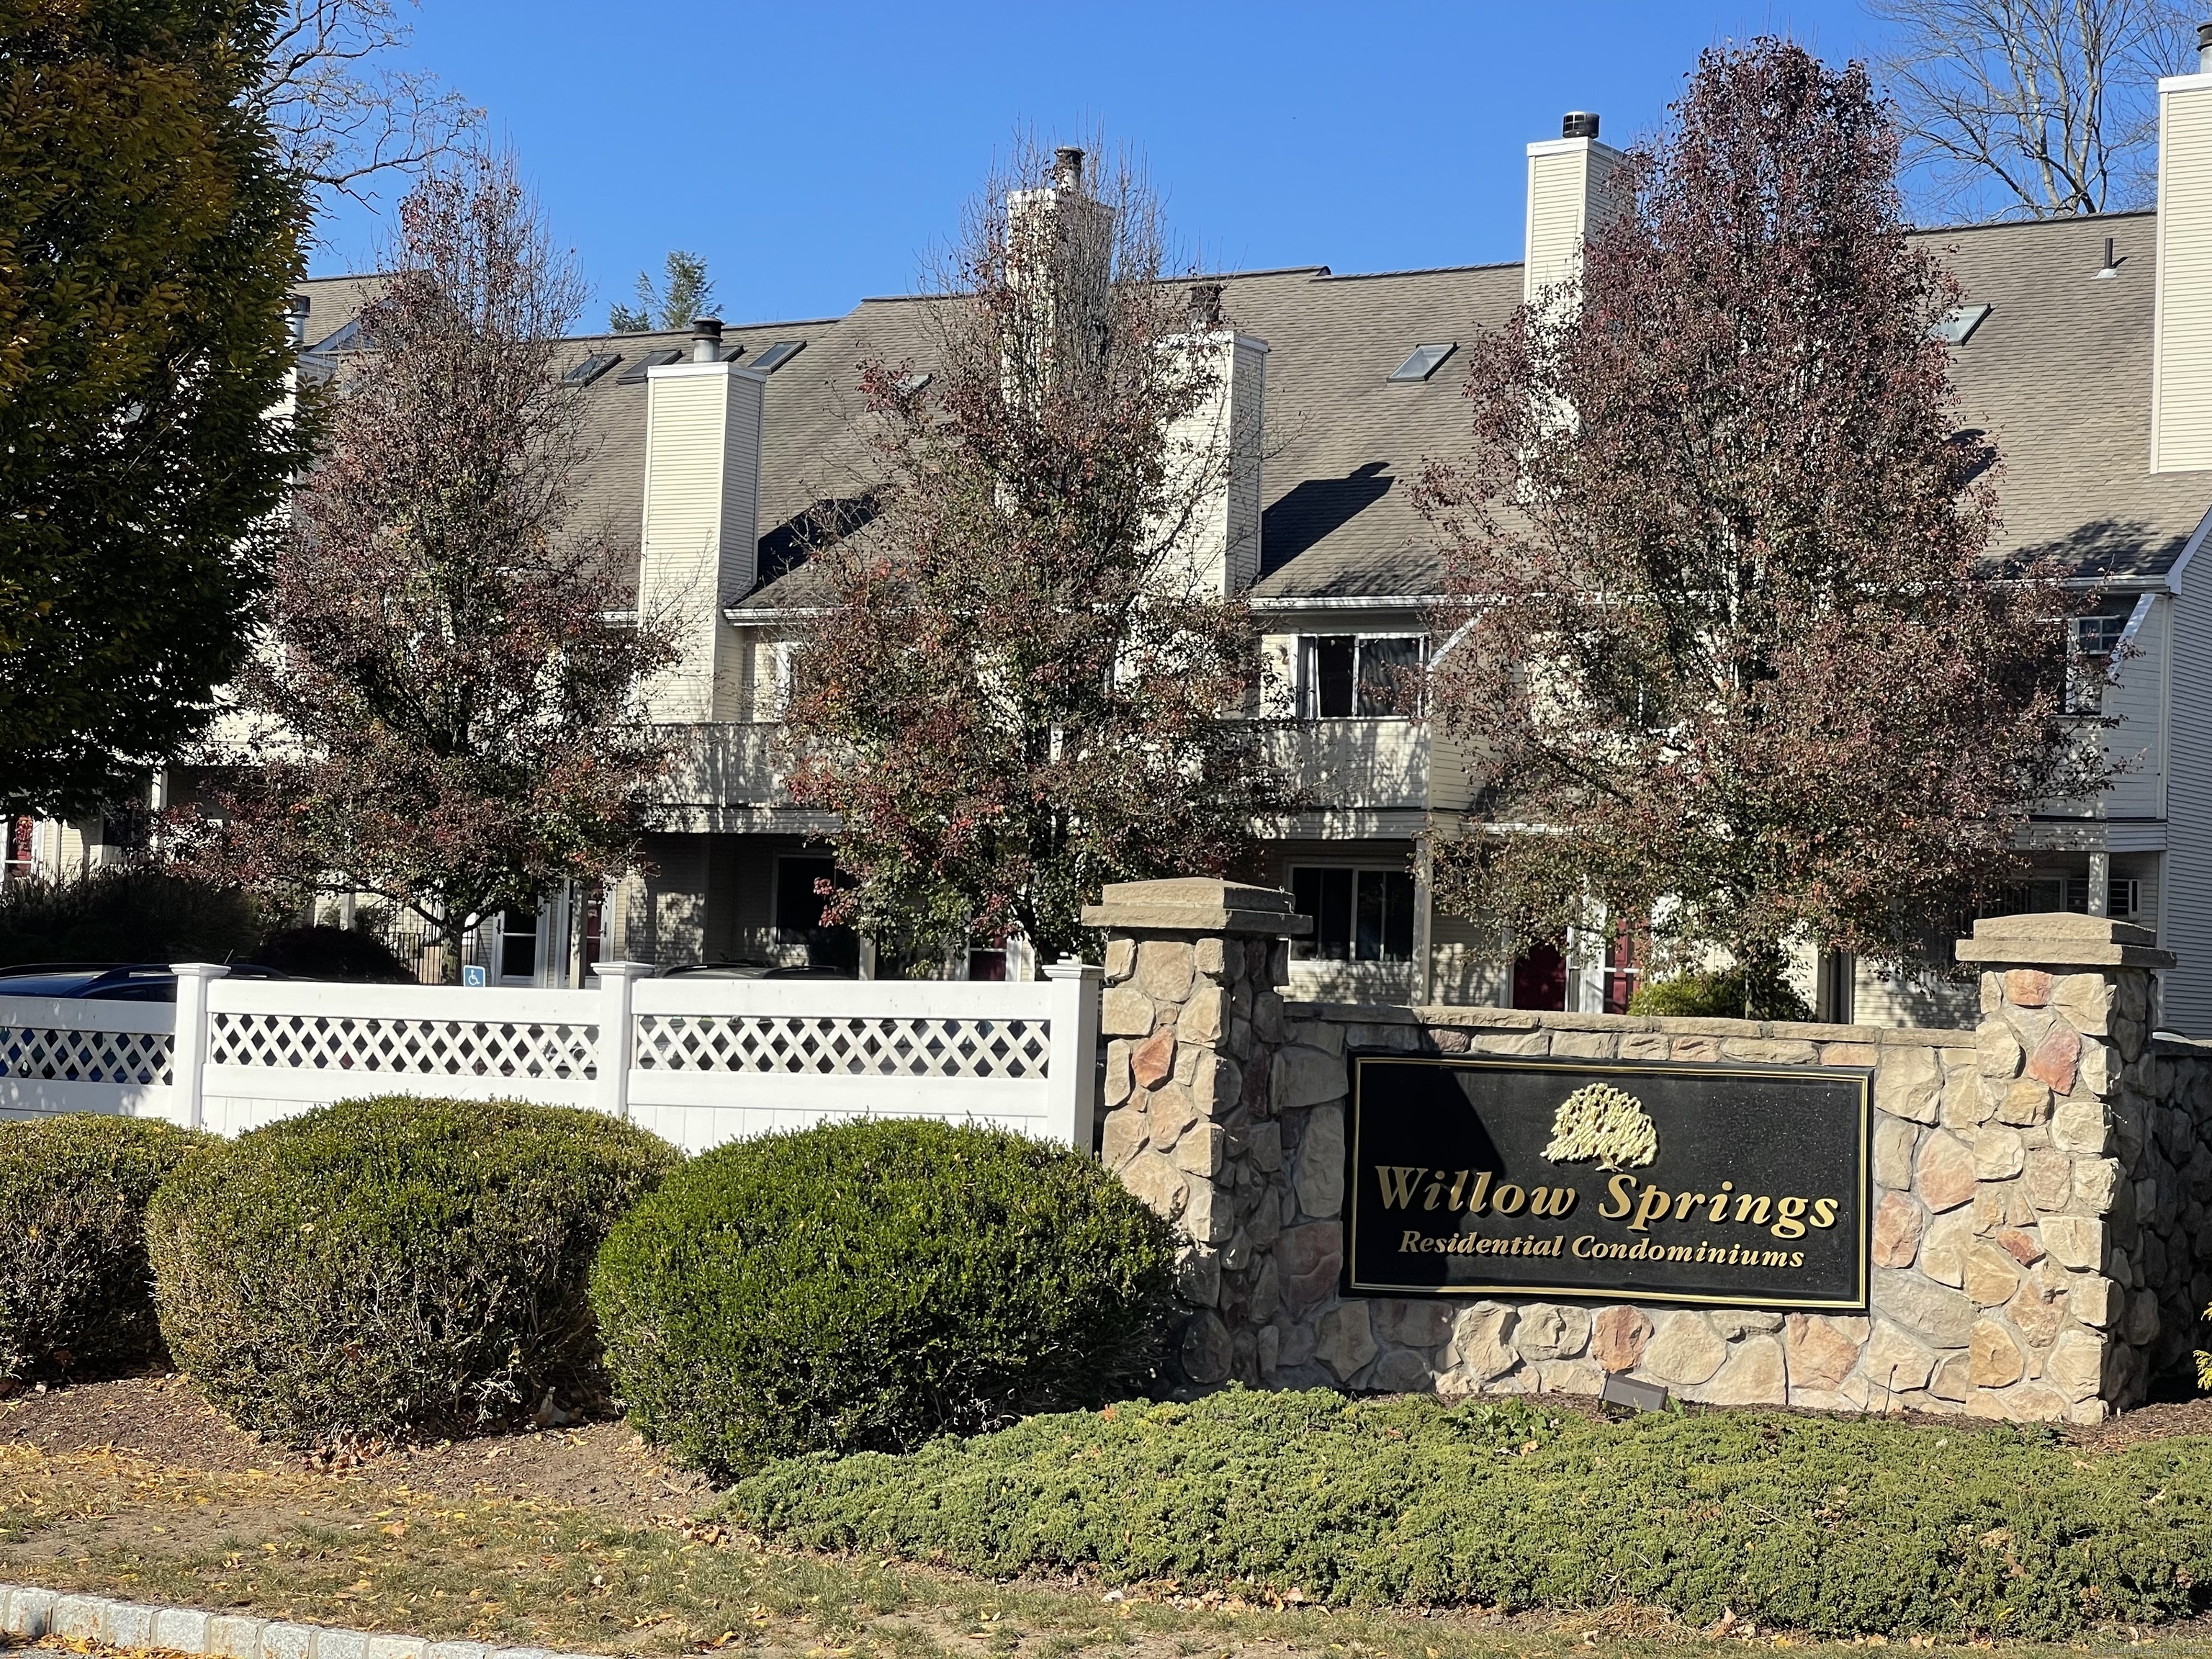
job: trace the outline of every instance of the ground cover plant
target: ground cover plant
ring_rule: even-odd
[[[637,1128],[595,1113],[503,1102],[476,1103],[391,1097],[337,1103],[196,1152],[157,1194],[147,1218],[162,1331],[172,1353],[212,1402],[242,1425],[298,1443],[465,1431],[527,1416],[551,1396],[575,1404],[600,1392],[597,1337],[585,1290],[590,1261],[612,1223],[680,1161],[676,1150]]]
[[[73,1114],[48,1119],[0,1123],[0,1383],[68,1375],[96,1376],[143,1361],[161,1347],[145,1242],[145,1209],[155,1190],[188,1152],[211,1138],[155,1121]]]
[[[722,1146],[683,1168],[612,1232],[593,1272],[592,1293],[618,1389],[639,1430],[687,1465],[722,1478],[803,1450],[898,1448],[1008,1421],[1023,1413],[1100,1401],[1147,1379],[1158,1353],[1169,1300],[1173,1251],[1165,1225],[1089,1157],[999,1131],[925,1121],[847,1122]]]
[[[1127,1403],[1094,1413],[1041,1416],[989,1437],[941,1440],[909,1455],[793,1459],[738,1484],[721,1513],[774,1539],[814,1547],[918,1558],[994,1576],[1087,1569],[1114,1583],[1159,1581],[1346,1604],[1452,1604],[1568,1610],[1637,1604],[1702,1626],[1730,1618],[1838,1638],[1869,1633],[2064,1638],[2106,1621],[2144,1624],[2189,1616],[2212,1581],[2212,1441],[2186,1437],[2089,1454],[2044,1431],[1923,1426],[1762,1413],[1656,1413],[1611,1423],[1512,1400],[1453,1409],[1421,1397],[1358,1402],[1331,1393],[1231,1393],[1188,1405]]]

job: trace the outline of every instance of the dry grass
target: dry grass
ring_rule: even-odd
[[[1815,1647],[1783,1635],[1736,1631],[1716,1638],[1630,1609],[1599,1616],[1501,1619],[1476,1613],[1347,1613],[1176,1595],[1172,1585],[1120,1597],[1081,1583],[998,1584],[920,1567],[769,1550],[710,1527],[648,1525],[596,1510],[487,1495],[474,1500],[282,1468],[224,1474],[180,1471],[110,1451],[56,1453],[0,1445],[0,1577],[51,1586],[324,1622],[613,1654],[648,1656],[725,1650],[824,1659],[1010,1658],[1188,1659],[1264,1654],[1310,1659],[1584,1659],[1595,1654],[1673,1659],[1753,1659],[1752,1650]],[[2113,1631],[2069,1649],[1996,1648],[2046,1655],[2126,1648],[2152,1659],[2212,1659],[2212,1632],[2191,1627],[2154,1636]]]

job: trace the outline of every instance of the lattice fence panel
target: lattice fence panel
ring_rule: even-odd
[[[134,1085],[166,1085],[173,1082],[173,1034],[167,1032],[125,1032],[0,1025],[0,1075],[26,1079]]]
[[[634,1064],[641,1070],[1011,1079],[1044,1079],[1048,1076],[1050,1021],[1039,1018],[640,1015]]]
[[[588,1079],[597,1077],[598,1026],[587,1024],[220,1012],[210,1018],[210,1062],[276,1069],[343,1070],[392,1074]]]

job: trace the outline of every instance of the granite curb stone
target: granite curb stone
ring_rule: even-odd
[[[0,1635],[28,1641],[56,1635],[105,1645],[200,1656],[204,1659],[603,1659],[535,1647],[497,1648],[470,1641],[444,1641],[392,1632],[375,1632],[125,1601],[97,1595],[61,1593],[33,1586],[0,1583]]]

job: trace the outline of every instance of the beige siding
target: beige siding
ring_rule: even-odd
[[[1621,205],[1613,185],[1622,156],[1610,147],[1589,139],[1562,139],[1528,146],[1528,204],[1523,277],[1523,301],[1533,301],[1544,288],[1571,279],[1578,273],[1580,253],[1589,235],[1610,222]]]
[[[2189,76],[2162,82],[2157,268],[2157,311],[2154,337],[2151,469],[2154,472],[2212,468],[2212,76]]]

